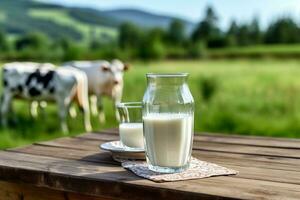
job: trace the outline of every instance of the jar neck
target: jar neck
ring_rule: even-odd
[[[158,74],[150,73],[148,74],[147,75],[147,81],[148,85],[155,86],[180,86],[186,83],[188,76],[188,74],[187,73],[183,73],[165,74]]]

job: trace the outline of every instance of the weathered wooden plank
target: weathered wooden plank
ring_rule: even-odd
[[[76,161],[24,154],[20,153],[0,152],[0,178],[3,180],[18,181],[70,192],[73,191],[85,194],[90,194],[115,197],[115,198],[134,199],[142,198],[147,199],[162,199],[167,197],[170,199],[210,199],[236,198],[249,199],[265,198],[274,199],[297,199],[300,194],[300,185],[254,180],[235,177],[218,177],[207,179],[188,181],[157,184],[137,177],[119,167],[94,163],[90,162]]]
[[[220,198],[213,195],[197,193],[191,194],[175,190],[170,190],[162,188],[149,187],[145,187],[149,181],[143,180],[134,176],[120,167],[112,167],[101,165],[96,165],[87,163],[44,157],[40,156],[36,156],[6,152],[4,154],[0,151],[0,178],[3,180],[7,180],[17,182],[34,184],[40,187],[47,187],[58,190],[65,191],[73,191],[84,194],[108,196],[123,199],[151,199],[155,198],[160,199],[169,198],[176,199],[180,196],[184,199],[195,199],[199,198],[210,199],[218,199]],[[140,185],[134,183],[134,182],[140,180]],[[84,163],[85,168],[82,167]]]
[[[249,138],[250,140],[253,139],[263,140],[270,141],[277,141],[294,142],[299,142],[300,139],[294,138],[275,137],[262,136],[248,135],[233,134],[223,133],[213,133],[203,132],[197,133],[199,132],[195,133],[198,135],[202,135],[214,137],[219,137],[237,138],[242,139]],[[107,132],[112,131],[112,132],[118,130],[115,128],[113,129],[108,129]]]
[[[277,169],[291,171],[300,171],[300,160],[296,159],[286,158],[274,156],[260,156],[244,154],[240,154],[224,152],[220,152],[200,150],[193,150],[193,155],[198,158],[204,160],[221,164],[230,164],[240,166],[247,166],[258,167],[266,169]],[[89,153],[93,154],[93,152],[101,152],[96,145],[80,146],[79,143],[83,144],[85,143],[81,141],[76,139],[65,139],[53,141],[47,145],[51,147],[55,147],[57,146],[70,149],[78,149],[82,150],[81,152],[89,151]],[[95,154],[91,156],[87,156],[84,158],[95,161],[96,159],[101,160],[105,154],[104,155],[100,154]],[[80,156],[80,152],[76,152],[73,154]],[[109,157],[109,153],[105,155]],[[106,158],[104,161],[108,161]]]
[[[61,138],[63,139],[59,139],[51,141],[41,142],[35,144],[37,144],[50,146],[63,147],[68,147],[71,149],[75,149],[97,151],[99,150],[99,145],[105,142],[108,142],[105,140],[101,141],[97,140],[85,140],[81,138]],[[17,148],[16,148],[14,149],[19,149]]]
[[[276,157],[266,156],[256,156],[252,155],[236,154],[217,152],[203,151],[195,150],[192,155],[200,159],[221,164],[230,164],[234,165],[241,166],[257,167],[267,169],[276,169],[290,171],[300,171],[300,160],[296,159]],[[61,143],[58,144],[52,143],[49,145],[36,145],[13,149],[10,151],[29,153],[29,154],[50,156],[63,158],[74,159],[80,159],[93,162],[103,162],[113,164],[117,163],[111,159],[111,155],[109,152],[99,149],[93,150],[83,149],[85,148],[76,149],[77,145],[70,142],[66,143],[67,144]]]
[[[221,137],[206,135],[198,135],[194,137],[196,141],[210,142],[217,143],[235,144],[244,145],[254,146],[267,147],[275,147],[293,149],[300,149],[300,139],[299,141],[289,140],[273,140],[271,139],[267,140],[263,139],[249,138],[245,137],[241,138],[226,136]]]
[[[193,148],[195,150],[209,151],[224,152],[242,154],[248,154],[260,156],[274,156],[290,158],[300,158],[300,149],[295,149],[277,148],[273,148],[254,146],[239,145],[239,144],[214,143],[199,141],[194,141]],[[50,141],[41,143],[41,144],[52,145],[57,145],[61,143],[65,144],[69,142],[76,145],[76,149],[81,149],[96,150],[100,143],[108,141],[106,140],[89,140],[91,139],[86,140],[82,138],[64,138],[53,141]]]
[[[200,159],[221,164],[230,164],[234,165],[241,166],[257,167],[267,169],[276,169],[290,171],[300,171],[300,160],[291,159],[287,158],[269,157],[259,157],[251,155],[235,154],[201,151],[194,151],[192,154]],[[21,152],[37,155],[53,156],[56,157],[72,159],[80,159],[93,162],[103,162],[113,164],[117,163],[111,159],[111,154],[108,152],[99,149],[95,151],[91,150],[83,149],[75,149],[76,144],[67,143],[65,146],[60,142],[58,149],[56,145],[52,146],[36,145],[10,150],[12,151]]]
[[[32,145],[25,147],[18,148],[9,150],[7,151],[14,152],[25,153],[34,155],[38,155],[51,157],[56,158],[63,158],[77,160],[79,159],[84,161],[95,162],[110,164],[116,165],[120,165],[119,163],[113,160],[110,152],[99,149],[99,151],[84,150],[80,149],[76,149],[71,146],[70,148],[68,144],[67,143],[68,147],[61,147],[44,145],[40,145],[36,144],[37,145]]]
[[[293,149],[300,149],[300,139],[287,139],[277,138],[255,137],[245,137],[233,135],[234,136],[226,135],[218,135],[202,133],[197,133],[194,137],[194,141],[217,143],[234,144],[246,145],[250,146],[271,147],[275,147]],[[116,130],[113,132],[109,132],[107,131],[99,133],[90,133],[82,135],[79,135],[78,138],[90,139],[101,140],[105,140],[109,141],[114,140],[119,140],[118,133]]]
[[[223,159],[217,159],[210,157],[204,160],[212,162],[222,165],[226,167],[233,168],[240,172],[240,177],[244,178],[261,180],[274,181],[288,183],[300,184],[300,171],[290,171],[286,169],[273,169],[269,167],[271,163],[251,162],[241,162],[241,160],[236,161],[231,158]],[[59,158],[74,159],[102,163],[118,165],[120,164],[112,160],[110,154],[104,151],[105,152],[100,153],[92,151],[86,151],[70,149],[66,149],[48,146],[34,145],[28,147],[22,148],[14,151],[22,153],[26,153],[34,155],[40,155],[54,157]],[[199,154],[193,155],[199,158]],[[276,166],[276,164],[272,164],[271,166]],[[202,160],[204,155],[201,155]],[[298,165],[298,170],[300,167],[300,165]]]
[[[96,197],[83,195],[75,193],[71,193],[54,190],[49,189],[44,187],[36,187],[31,185],[23,184],[19,184],[0,181],[0,200],[113,200],[112,198]]]
[[[197,141],[199,137],[200,140],[204,139],[204,141],[214,140],[214,138],[225,143],[235,143],[249,145],[256,145],[269,146],[288,147],[295,148],[299,148],[300,139],[292,138],[291,138],[270,137],[247,135],[248,136],[235,134],[213,133],[199,132],[195,132],[195,138]],[[108,134],[117,135],[119,134],[118,128],[113,128],[109,129],[103,130],[99,132],[94,132],[94,134],[104,133]],[[83,134],[86,135],[88,134]]]
[[[258,139],[252,136],[250,142],[243,138],[233,137],[233,143],[228,136],[219,139],[215,136],[195,136],[193,155],[199,158],[241,171],[238,176],[213,178],[160,184],[141,179],[126,171],[113,161],[108,153],[98,149],[99,143],[119,139],[116,129],[114,133],[90,134],[80,136],[76,138],[64,138],[35,145],[11,150],[16,152],[0,152],[0,179],[31,184],[62,191],[93,195],[108,196],[113,198],[134,199],[200,199],[229,199],[233,198],[248,199],[298,199],[300,195],[300,164],[298,143],[294,140],[286,140],[256,141]],[[286,146],[293,143],[290,148]]]
[[[300,171],[300,161],[297,159],[277,157],[267,156],[259,156],[243,154],[236,154],[220,152],[198,151],[193,151],[193,155],[196,155],[199,159],[206,160],[213,162],[231,163],[232,164],[240,166],[247,166],[251,167],[255,166],[260,168],[271,169],[279,169],[289,171]]]
[[[264,155],[266,156],[259,156],[248,154],[241,154],[226,152],[210,151],[195,149],[192,151],[195,153],[199,152],[201,158],[201,155],[210,154],[214,156],[221,155],[218,157],[224,157],[235,158],[232,160],[239,158],[241,158],[249,160],[255,160],[271,162],[273,162],[269,164],[275,163],[278,163],[287,164],[291,166],[296,166],[300,165],[300,160],[296,159],[298,160],[293,159],[274,156]],[[78,149],[87,150],[98,151],[98,145],[104,141],[96,140],[90,141],[82,141],[81,139],[75,138],[69,139],[71,138],[63,138],[65,139],[60,139],[53,141],[41,143],[41,144],[45,145],[70,148],[73,149]]]
[[[214,151],[221,152],[225,152],[243,154],[248,154],[260,156],[261,155],[276,156],[280,157],[293,158],[300,158],[300,149],[295,149],[277,148],[273,148],[254,146],[250,146],[235,144],[224,144],[226,143],[221,144],[211,143],[199,141],[194,141],[194,144],[193,149],[198,150]]]
[[[73,138],[91,139],[92,140],[109,141],[119,140],[119,136],[118,134],[106,133],[86,133],[88,134],[79,135]]]

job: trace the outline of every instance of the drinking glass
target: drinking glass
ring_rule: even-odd
[[[142,116],[142,103],[140,102],[125,102],[123,103],[118,103],[117,107],[120,117],[119,131],[120,137],[121,142],[125,148],[130,149],[143,149],[144,147],[143,131]]]
[[[143,117],[144,133],[146,157],[149,169],[157,172],[168,173],[181,172],[189,167],[194,133],[194,101],[188,86],[187,83],[188,73],[164,74],[157,74],[151,73],[147,75],[147,88],[143,98]]]

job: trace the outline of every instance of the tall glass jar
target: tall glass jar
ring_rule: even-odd
[[[188,168],[190,161],[194,131],[194,101],[188,86],[187,83],[188,73],[164,74],[159,74],[149,73],[147,76],[147,88],[143,98],[143,117],[144,135],[146,155],[147,162],[150,170],[163,173],[169,173],[180,172]]]

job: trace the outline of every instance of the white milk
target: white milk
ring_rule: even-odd
[[[188,161],[190,155],[193,136],[193,116],[185,114],[173,114],[149,114],[143,118],[144,124],[144,132],[146,144],[146,148],[147,156],[151,164],[155,166],[166,167],[180,167],[186,165]]]
[[[141,123],[121,123],[119,126],[119,130],[121,142],[125,145],[132,148],[142,148],[144,147],[143,134],[143,124]]]

